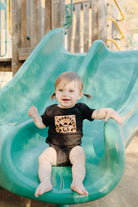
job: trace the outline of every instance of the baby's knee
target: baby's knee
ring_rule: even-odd
[[[85,154],[83,148],[81,146],[77,146],[73,148],[70,153],[69,157],[72,164],[75,162],[75,163],[78,162],[79,163],[80,162],[84,162],[85,164]]]
[[[48,147],[39,157],[39,165],[41,163],[48,162],[52,165],[55,165],[57,157],[56,152],[56,150],[54,148],[50,147]]]

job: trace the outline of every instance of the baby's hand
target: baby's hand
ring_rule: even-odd
[[[36,107],[32,105],[29,110],[28,113],[29,116],[33,118],[34,117],[38,115],[38,111]]]
[[[120,116],[117,112],[112,109],[109,109],[109,110],[106,117],[105,116],[105,121],[106,123],[108,119],[111,118],[112,118],[121,125],[123,124],[122,118]]]

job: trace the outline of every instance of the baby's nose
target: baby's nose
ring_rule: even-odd
[[[64,90],[63,93],[63,95],[68,95],[68,91],[66,90]]]

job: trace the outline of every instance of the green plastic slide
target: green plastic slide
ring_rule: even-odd
[[[12,192],[22,196],[47,202],[61,204],[61,205],[87,202],[93,200],[103,197],[115,188],[122,176],[125,166],[125,150],[138,128],[138,124],[137,120],[138,114],[138,51],[113,52],[106,48],[105,44],[101,41],[95,41],[87,54],[70,54],[64,47],[64,37],[65,31],[60,28],[51,31],[44,37],[10,82],[0,90],[0,186]],[[123,118],[123,126],[118,125],[112,118],[105,125],[104,120],[94,120],[92,123],[88,121],[84,121],[84,136],[82,140],[82,144],[86,154],[86,169],[87,173],[84,184],[90,195],[86,196],[80,195],[70,189],[71,179],[72,181],[71,167],[53,167],[52,174],[52,178],[53,190],[37,198],[34,197],[35,190],[39,183],[38,172],[38,157],[47,146],[45,139],[47,135],[47,129],[38,129],[34,124],[32,119],[27,115],[29,107],[33,104],[38,108],[40,114],[42,114],[47,106],[55,102],[50,100],[50,96],[54,90],[54,83],[58,75],[65,71],[75,71],[81,76],[84,82],[84,92],[92,94],[92,99],[88,100],[84,97],[81,101],[96,109],[103,107],[111,107],[118,111]]]

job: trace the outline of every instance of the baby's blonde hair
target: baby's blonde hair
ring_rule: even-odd
[[[56,91],[57,86],[63,81],[64,85],[63,83],[64,86],[70,82],[75,81],[78,83],[80,91],[82,92],[83,90],[83,82],[81,78],[77,73],[73,72],[64,72],[60,74],[57,78],[55,84],[55,91]],[[52,101],[54,99],[56,94],[55,93],[55,92],[51,95],[51,97]],[[87,94],[85,94],[83,92],[83,96],[84,95],[88,98],[91,98],[91,95]]]

